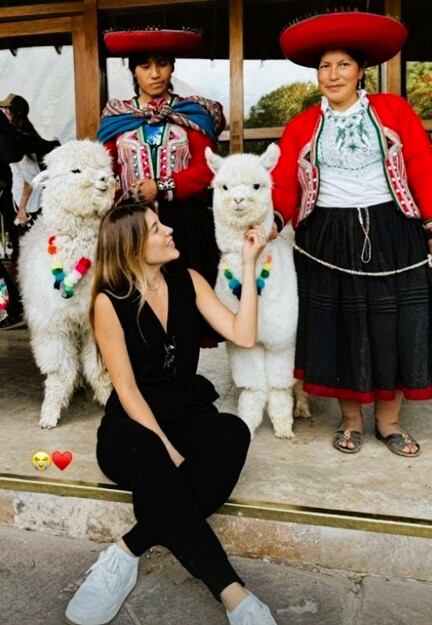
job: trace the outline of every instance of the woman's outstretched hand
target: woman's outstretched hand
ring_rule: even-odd
[[[263,248],[264,248],[267,242],[264,232],[263,226],[252,226],[245,234],[245,242],[243,248],[243,259],[246,264],[249,260],[255,262]]]

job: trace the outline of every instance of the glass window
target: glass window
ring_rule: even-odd
[[[319,98],[317,89],[316,70],[309,68],[301,67],[286,60],[245,60],[244,69],[245,97],[245,128],[251,128],[283,126],[289,119],[314,102]]]
[[[224,107],[224,111],[227,117],[229,109],[229,60],[189,59],[176,59],[172,83],[175,92],[181,96],[200,95],[221,102]],[[128,99],[133,95],[133,85],[131,73],[128,68],[127,59],[107,58],[108,92],[110,98]]]
[[[421,118],[425,120],[432,120],[432,62],[406,62],[406,83],[407,99]]]
[[[41,136],[47,139],[57,138],[63,143],[76,137],[75,118],[75,101],[73,55],[72,46],[64,46],[59,55],[53,46],[42,46],[18,49],[17,55],[13,56],[9,50],[0,50],[0,99],[4,98],[10,93],[21,95],[28,101],[30,108],[29,118]]]

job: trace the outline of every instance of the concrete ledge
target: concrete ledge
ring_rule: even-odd
[[[410,536],[393,533],[376,532],[344,527],[332,527],[323,523],[315,524],[253,517],[233,513],[237,504],[234,502],[212,517],[211,522],[225,547],[230,554],[277,561],[295,565],[299,564],[344,570],[363,575],[392,576],[423,581],[432,581],[432,552],[430,539],[422,536]],[[122,535],[135,523],[131,503],[98,499],[9,490],[0,490],[0,521],[23,529],[39,531],[62,536],[85,538],[98,542],[108,542]],[[227,514],[225,510],[231,506],[231,513]]]

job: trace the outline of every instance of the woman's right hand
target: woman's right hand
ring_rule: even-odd
[[[171,459],[177,468],[178,467],[179,467],[185,459],[174,447],[169,441],[164,441],[167,451]]]
[[[263,227],[260,225],[251,227],[245,234],[245,242],[243,248],[243,259],[246,264],[249,260],[255,262],[263,249],[267,243]]]

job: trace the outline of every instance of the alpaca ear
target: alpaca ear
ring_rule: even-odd
[[[207,164],[210,169],[215,175],[220,168],[222,164],[224,159],[212,151],[210,147],[207,146],[205,149],[205,156]]]
[[[274,168],[279,158],[280,154],[280,148],[275,143],[271,143],[267,148],[265,152],[260,156],[260,161],[264,168],[270,171]]]

